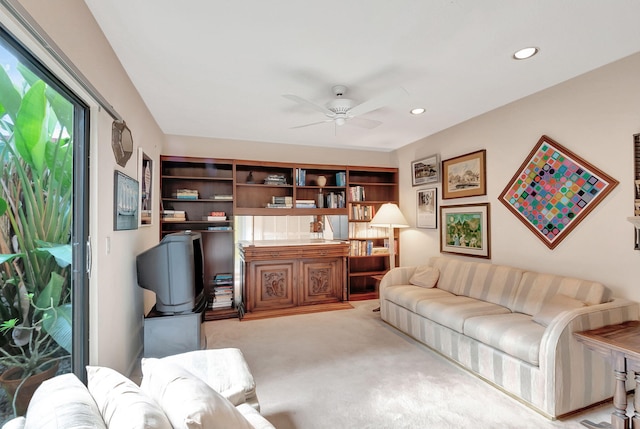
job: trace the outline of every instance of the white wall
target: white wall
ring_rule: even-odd
[[[633,134],[640,133],[640,53],[629,57],[505,106],[407,146],[398,151],[401,185],[401,207],[409,222],[415,226],[417,188],[411,186],[410,162],[438,152],[443,160],[481,149],[487,149],[487,196],[442,200],[439,188],[439,205],[450,205],[481,202],[491,203],[491,244],[492,262],[597,280],[611,287],[616,295],[640,301],[640,252],[633,250],[633,226],[625,219],[633,214],[634,205]],[[554,250],[550,250],[499,201],[498,197],[543,133],[547,135],[616,179],[620,182],[613,192],[570,233]],[[439,254],[439,230],[414,229],[401,231],[401,253],[403,266],[423,263],[431,256]]]

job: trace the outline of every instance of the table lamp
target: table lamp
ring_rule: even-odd
[[[394,231],[395,228],[404,228],[409,227],[409,225],[399,208],[395,203],[385,203],[380,208],[370,222],[370,226],[384,227],[388,227],[389,241],[389,256],[390,260],[389,269],[395,268],[395,254]]]

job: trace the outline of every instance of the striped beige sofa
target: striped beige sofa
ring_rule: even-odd
[[[613,397],[613,371],[605,360],[576,341],[571,333],[639,318],[639,304],[625,299],[611,298],[609,289],[597,282],[536,272],[483,262],[472,262],[451,257],[432,257],[426,266],[394,268],[385,275],[380,284],[381,317],[386,322],[455,362],[552,419]]]

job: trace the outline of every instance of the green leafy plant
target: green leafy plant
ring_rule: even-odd
[[[0,144],[0,157],[4,163],[0,177],[0,305],[0,364],[6,367],[20,367],[25,378],[38,372],[53,358],[58,359],[71,353],[71,314],[69,273],[71,261],[72,184],[73,164],[71,143],[73,108],[71,104],[27,69],[18,64],[21,79],[12,81],[4,68],[0,67]]]

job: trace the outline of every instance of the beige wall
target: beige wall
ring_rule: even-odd
[[[279,144],[271,143],[219,139],[215,139],[181,136],[167,135],[162,154],[167,155],[176,155],[209,157],[214,156],[220,158],[247,160],[255,160],[279,162],[296,162],[326,164],[351,165],[386,166],[397,167],[395,153],[372,151],[331,149],[308,146]]]
[[[415,226],[416,189],[411,186],[409,169],[410,161],[439,152],[443,160],[481,149],[487,149],[487,196],[442,201],[439,188],[440,205],[487,202],[491,204],[492,262],[598,280],[611,287],[617,295],[640,301],[640,252],[633,250],[633,226],[625,219],[634,213],[633,134],[640,132],[640,53],[629,57],[503,107],[402,148],[398,153],[401,183],[401,206],[410,223]],[[550,250],[499,201],[498,197],[539,138],[545,134],[620,181],[618,187],[565,238],[554,250]],[[439,230],[413,229],[401,232],[401,254],[403,265],[422,263],[430,256],[439,254]]]

